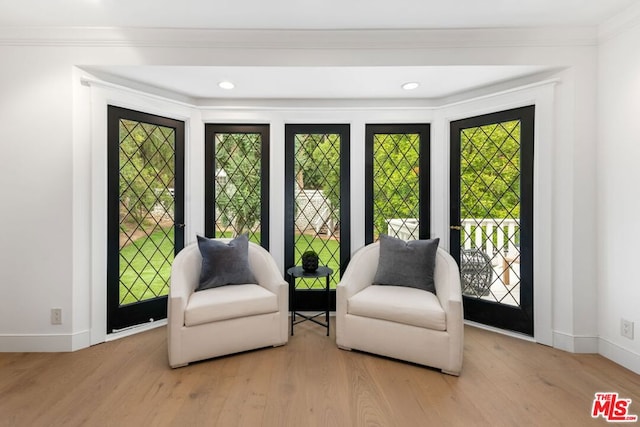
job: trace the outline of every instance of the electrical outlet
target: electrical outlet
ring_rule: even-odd
[[[62,323],[62,310],[59,308],[53,308],[55,309],[51,309],[51,324],[54,325],[61,325]]]
[[[634,338],[634,322],[630,321],[623,318],[621,320],[621,335],[627,338],[632,339]]]

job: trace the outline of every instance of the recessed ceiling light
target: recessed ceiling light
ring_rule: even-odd
[[[420,84],[417,82],[408,82],[401,85],[402,89],[407,90],[413,90],[417,88]]]
[[[228,81],[222,81],[218,83],[218,86],[223,89],[230,90],[234,88],[235,86],[232,82]]]

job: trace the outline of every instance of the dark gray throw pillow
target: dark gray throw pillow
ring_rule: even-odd
[[[227,285],[240,284],[246,284],[257,283],[249,267],[248,256],[248,239],[247,235],[241,235],[227,243],[199,236],[197,236],[199,249],[202,256],[202,263],[199,284],[195,291],[198,291]]]
[[[380,285],[389,285],[413,287],[429,291],[435,294],[434,273],[437,248],[439,243],[439,238],[424,240],[407,241],[382,234],[380,238],[380,253],[378,266],[373,284]]]

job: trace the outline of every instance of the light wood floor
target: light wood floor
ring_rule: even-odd
[[[493,426],[558,425],[567,426],[608,425],[603,419],[592,420],[590,413],[595,392],[612,391],[633,400],[629,412],[640,415],[640,376],[596,355],[576,355],[466,326],[463,372],[460,377],[452,377],[430,369],[367,354],[340,350],[335,345],[334,332],[327,338],[322,328],[312,324],[300,324],[286,346],[259,350],[197,363],[175,370],[168,368],[166,349],[166,329],[161,328],[73,353],[0,353],[0,426],[164,426],[432,426]]]

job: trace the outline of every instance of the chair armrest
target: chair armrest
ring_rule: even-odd
[[[289,283],[285,281],[272,256],[267,250],[254,243],[250,242],[249,247],[249,266],[258,284],[273,293],[277,295],[278,310],[281,315],[279,331],[280,335],[280,343],[283,344],[288,341],[288,319],[287,314],[289,310]]]
[[[280,298],[286,297],[286,304],[288,310],[289,288],[289,283],[284,279],[270,253],[260,245],[250,242],[249,245],[249,267],[259,285],[275,294]]]
[[[253,251],[249,260],[251,270],[259,285],[279,296],[278,297],[278,302],[281,311],[288,312],[289,282],[285,281],[270,253],[260,247],[260,251]]]
[[[361,248],[352,258],[345,272],[337,286],[339,292],[345,299],[349,298],[372,284],[376,274],[379,257],[379,243],[374,243]]]
[[[171,278],[170,295],[176,296],[187,297],[194,291],[198,284],[200,274],[202,259],[197,244],[191,244],[182,249],[175,257],[171,269]]]
[[[446,312],[450,312],[448,306],[451,304],[462,304],[462,295],[461,290],[460,275],[458,267],[454,259],[443,249],[439,248],[436,255],[436,266],[434,274],[434,279],[437,295],[441,305]]]
[[[449,335],[449,349],[450,351],[448,365],[444,370],[453,375],[458,375],[461,369],[463,360],[464,320],[461,285],[459,268],[452,256],[439,247],[437,254],[435,277],[436,293],[445,312],[446,316],[446,329]]]
[[[172,264],[171,273],[171,281],[169,293],[169,299],[170,309],[173,313],[172,319],[177,321],[176,314],[183,313],[190,296],[198,284],[201,265],[201,256],[197,244],[192,244],[182,249],[176,256]],[[181,321],[184,320],[182,315]]]
[[[250,268],[259,285],[274,293],[279,295],[282,287],[286,287],[285,291],[288,290],[288,282],[285,281],[270,253],[258,245],[250,243],[249,256],[249,262]]]
[[[197,244],[192,244],[182,249],[176,256],[172,264],[171,273],[171,282],[169,291],[167,313],[168,321],[167,334],[169,362],[172,367],[182,366],[187,363],[183,358],[183,351],[181,337],[181,331],[184,326],[184,313],[190,296],[197,286],[201,267],[201,256]]]

